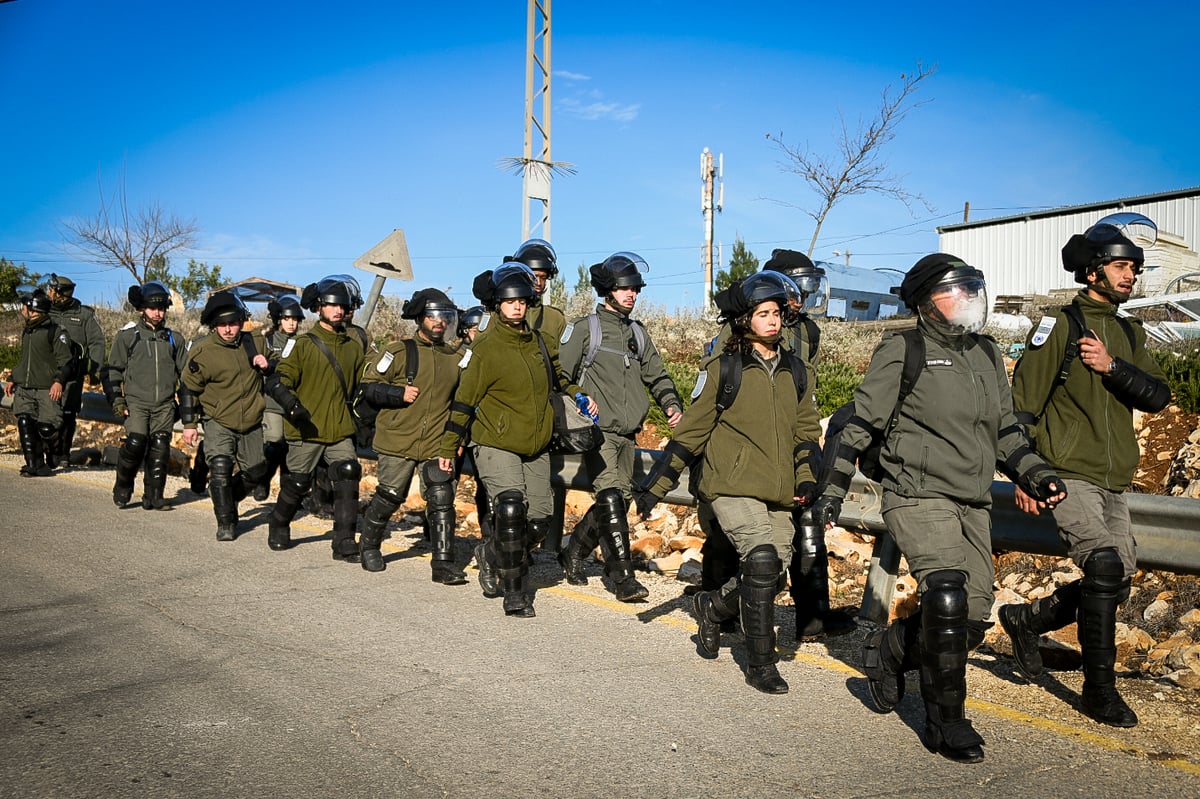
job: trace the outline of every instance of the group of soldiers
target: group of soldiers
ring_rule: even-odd
[[[277,469],[280,488],[268,521],[267,545],[276,552],[292,548],[291,521],[314,488],[332,500],[332,558],[384,572],[382,542],[415,477],[420,483],[434,582],[461,586],[467,577],[455,558],[455,495],[464,457],[472,460],[482,541],[474,550],[480,588],[514,618],[535,616],[528,571],[535,550],[547,552],[571,585],[587,584],[586,561],[599,546],[606,586],[620,602],[646,599],[630,557],[629,510],[645,518],[688,469],[704,532],[703,585],[694,598],[700,656],[718,658],[722,634],[739,621],[749,655],[745,681],[766,694],[789,690],[776,668],[775,595],[788,585],[795,603],[797,638],[848,632],[854,620],[830,607],[825,530],[835,523],[859,457],[874,444],[879,450],[884,518],[919,583],[920,609],[867,637],[862,660],[876,709],[889,713],[904,696],[906,671],[918,670],[927,717],[923,740],[930,749],[960,763],[981,761],[983,740],[964,716],[966,654],[983,639],[991,610],[990,485],[997,467],[1013,478],[1022,510],[1054,513],[1063,539],[1085,576],[1032,605],[1005,606],[1000,614],[1020,672],[1032,680],[1041,674],[1038,635],[1078,620],[1085,678],[1080,710],[1102,723],[1131,727],[1138,719],[1118,695],[1113,678],[1115,613],[1128,594],[1135,556],[1125,497],[1137,458],[1131,409],[1160,410],[1171,398],[1138,324],[1117,316],[1145,261],[1121,220],[1105,220],[1067,242],[1062,263],[1083,287],[1072,304],[1036,327],[1011,387],[995,343],[980,334],[989,309],[983,273],[950,254],[935,253],[914,264],[899,292],[918,320],[917,330],[882,341],[855,396],[852,417],[822,456],[815,393],[820,331],[814,319],[828,295],[824,272],[799,251],[775,250],[761,272],[734,283],[715,297],[722,326],[703,361],[687,411],[647,329],[632,316],[649,267],[635,252],[617,252],[588,270],[598,300],[594,312],[570,321],[542,297],[558,270],[553,246],[535,238],[473,281],[478,306],[462,311],[438,288],[417,290],[401,307],[416,334],[376,348],[351,318],[363,301],[354,278],[334,274],[269,304],[270,329],[249,332],[247,307],[232,290],[212,294],[200,315],[208,335],[185,343],[165,323],[171,293],[158,281],[131,287],[127,298],[140,315],[118,332],[106,357],[99,324],[61,276],[21,296],[26,325],[20,361],[10,384],[28,476],[48,475],[70,446],[84,376],[98,379],[125,429],[112,496],[118,508],[130,505],[137,469],[145,471],[141,507],[161,510],[172,427],[179,418],[188,445],[203,440],[194,473],[207,466],[218,541],[236,539],[240,499],[263,498]],[[564,543],[562,490],[550,485],[550,451],[556,444],[556,411],[589,415],[599,429],[598,445],[583,454],[595,499]],[[655,401],[675,433],[649,476],[634,485],[635,439]],[[358,446],[369,429],[378,459],[378,486],[360,517]],[[307,332],[298,331],[307,311],[316,318]]]

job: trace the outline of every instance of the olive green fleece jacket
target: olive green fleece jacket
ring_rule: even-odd
[[[144,405],[155,406],[168,402],[173,402],[186,355],[186,343],[180,336],[165,325],[154,329],[145,323],[144,316],[123,326],[114,337],[107,362],[102,373],[102,380],[110,400],[118,403],[121,397],[132,399]]]
[[[20,357],[9,378],[11,382],[22,388],[33,390],[47,390],[56,382],[65,387],[72,355],[68,331],[54,323],[47,314],[26,323],[22,332]]]
[[[1002,357],[994,341],[974,334],[952,334],[945,325],[922,319],[917,323],[925,341],[926,361],[902,406],[895,426],[883,445],[879,460],[884,472],[883,489],[909,498],[944,498],[975,507],[990,507],[991,488],[998,460],[1010,461],[1017,475],[1046,466],[1029,448],[1028,441],[1013,413],[1011,391]],[[885,338],[876,348],[866,374],[854,397],[856,416],[880,431],[886,427],[896,405],[906,349],[904,336],[894,335]],[[871,432],[858,423],[848,423],[842,434],[842,447],[832,469],[841,476],[841,485],[828,485],[826,495],[842,498],[856,465],[844,455],[847,449],[862,452],[871,441]]]
[[[239,433],[246,433],[261,424],[265,407],[262,373],[251,364],[251,357],[242,340],[247,337],[253,342],[255,353],[266,354],[266,344],[262,337],[241,331],[231,342],[224,341],[214,329],[206,336],[188,347],[185,366],[181,376],[181,386],[197,395],[205,415],[224,427]],[[193,420],[184,423],[185,428],[195,428],[199,422]]]
[[[52,305],[50,315],[54,322],[66,331],[70,338],[82,348],[84,354],[79,373],[81,379],[83,375],[95,373],[104,363],[106,352],[106,340],[93,308],[82,304],[76,299],[72,299]]]
[[[567,324],[564,312],[556,307],[544,304],[540,300],[538,304],[529,304],[525,321],[531,330],[539,331],[542,335],[547,347],[552,355],[557,354],[560,340]],[[493,323],[499,323],[499,318],[493,319]]]
[[[463,355],[454,348],[443,344],[433,344],[419,335],[413,338],[418,348],[417,369],[413,384],[420,392],[412,403],[402,407],[382,408],[377,415],[373,447],[380,453],[420,461],[437,457],[445,425],[450,416],[450,406],[461,375],[458,364]],[[362,377],[363,384],[378,383],[406,387],[407,351],[403,340],[388,344],[385,348],[368,359]]]
[[[318,322],[310,331],[297,337],[291,351],[280,359],[274,373],[284,387],[292,391],[311,415],[311,420],[297,427],[284,417],[285,438],[290,441],[300,440],[323,444],[332,444],[351,437],[356,430],[349,412],[348,397],[353,395],[365,358],[360,342],[343,331],[330,331]],[[311,340],[310,335],[320,337],[338,361],[347,384],[345,392],[330,361],[321,349]]]
[[[453,458],[468,436],[475,443],[508,451],[526,457],[543,452],[553,433],[553,412],[549,397],[551,388],[545,362],[537,340],[531,330],[514,328],[493,318],[488,326],[486,335],[477,337],[471,348],[463,354],[464,367],[441,442],[440,457]],[[550,350],[551,368],[558,376],[564,392],[571,395],[581,391],[562,371],[556,355]]]
[[[733,404],[718,416],[716,406],[721,356],[713,354],[702,365],[698,392],[677,428],[664,456],[670,458],[671,473],[677,474],[690,461],[703,456],[698,498],[708,502],[721,497],[745,497],[780,506],[793,507],[798,485],[815,482],[818,468],[814,462],[820,428],[809,382],[804,398],[798,397],[795,382],[784,363],[803,368],[799,359],[778,362],[771,371],[756,355],[743,355],[742,383]],[[661,498],[671,489],[674,478],[667,474],[650,486],[650,493]]]
[[[1079,479],[1116,492],[1128,489],[1140,457],[1132,422],[1132,409],[1107,390],[1103,376],[1087,368],[1077,357],[1071,365],[1066,381],[1050,394],[1063,360],[1069,328],[1065,313],[1059,310],[1048,338],[1037,347],[1032,343],[1037,327],[1031,332],[1013,382],[1014,408],[1040,418],[1030,432],[1037,451],[1065,478]],[[1131,349],[1129,340],[1116,318],[1118,306],[1089,297],[1084,289],[1073,301],[1082,309],[1085,323],[1104,344],[1110,355],[1132,364],[1162,382],[1166,378],[1145,347],[1146,334],[1140,321],[1129,317],[1136,345]]]
[[[601,341],[593,362],[585,374],[581,374],[584,358],[592,345],[588,317],[577,318],[564,330],[559,356],[563,368],[598,404],[599,426],[603,431],[628,436],[640,430],[650,407],[647,387],[664,410],[683,407],[674,383],[667,374],[660,355],[648,333],[644,334],[644,349],[640,362],[629,345],[636,337],[632,326],[639,323],[600,304],[596,310],[600,328]]]

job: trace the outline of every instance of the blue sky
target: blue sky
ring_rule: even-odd
[[[794,206],[811,206],[815,197],[798,177],[785,173],[766,133],[831,152],[839,111],[852,121],[875,112],[881,89],[919,61],[939,67],[885,155],[909,191],[923,195],[934,211],[875,196],[850,197],[832,211],[813,257],[827,261],[848,248],[853,266],[904,268],[937,247],[936,225],[959,221],[969,200],[973,219],[1200,185],[1200,114],[1194,82],[1194,36],[1200,20],[1195,4],[1013,3],[991,7],[942,2],[826,4],[558,0],[553,6],[553,158],[574,163],[579,173],[554,182],[552,240],[568,275],[618,249],[638,251],[651,265],[646,299],[668,307],[698,305],[702,294],[699,154],[704,146],[725,155],[725,207],[715,225],[727,259],[738,235],[764,261],[774,246],[807,249],[814,223]],[[397,226],[405,230],[416,275],[414,284],[388,283],[389,295],[433,284],[469,305],[471,278],[514,250],[521,240],[521,180],[498,167],[498,159],[522,154],[526,2],[233,2],[175,3],[138,0],[17,0],[0,5],[0,254],[38,271],[70,274],[85,301],[114,301],[131,281],[128,273],[76,262],[62,251],[61,221],[97,211],[99,178],[108,194],[124,179],[132,208],[158,203],[200,226],[198,249],[175,257],[217,264],[234,280],[253,275],[302,283],[341,271]]]

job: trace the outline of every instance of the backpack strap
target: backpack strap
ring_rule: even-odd
[[[893,410],[883,431],[883,436],[885,441],[897,423],[902,406],[906,398],[910,395],[921,372],[925,365],[926,355],[924,338],[919,329],[915,328],[903,331],[899,334],[905,341],[905,354],[898,391],[897,400]]]
[[[718,388],[716,400],[716,410],[718,416],[730,407],[736,399],[740,389],[743,366],[741,353],[723,353],[719,358],[719,371]]]
[[[819,349],[821,334],[820,328],[816,322],[806,315],[802,315],[801,320],[805,326],[809,348],[809,360],[814,359]]]
[[[584,386],[584,380],[587,372],[593,364],[598,353],[602,350],[628,359],[630,353],[623,350],[602,346],[602,332],[598,313],[593,313],[586,317],[589,337],[588,346],[580,367],[577,381],[580,386]],[[635,320],[631,320],[636,350],[634,356],[639,363],[642,361],[646,347],[646,335],[641,323]]]
[[[257,371],[259,368],[253,364],[254,358],[259,354],[255,345],[252,334],[243,331],[242,335],[241,344],[246,353],[251,364]]]
[[[406,361],[405,366],[405,373],[406,385],[410,386],[414,385],[417,373],[419,358],[419,350],[415,341],[411,339],[404,339]]]
[[[347,381],[341,366],[328,346],[320,338],[310,331],[305,334],[325,356],[332,366],[341,387],[344,397],[348,403],[351,399]]]

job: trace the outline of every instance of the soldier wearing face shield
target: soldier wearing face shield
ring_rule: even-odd
[[[307,286],[302,297],[306,309],[317,315],[317,323],[279,360],[267,382],[267,391],[283,409],[285,433],[289,446],[286,464],[289,472],[281,477],[278,497],[269,519],[268,546],[277,551],[291,548],[290,524],[312,484],[322,457],[330,465],[326,468],[333,495],[332,557],[336,560],[352,563],[361,562],[355,536],[361,471],[354,439],[355,426],[348,407],[366,358],[359,342],[346,333],[343,320],[353,301],[350,287],[336,275]]]
[[[964,714],[967,656],[984,639],[993,602],[993,569],[990,532],[991,483],[998,467],[1047,507],[1063,499],[1062,481],[1033,450],[1014,414],[1005,366],[995,343],[979,334],[989,312],[983,273],[950,254],[938,253],[921,258],[907,273],[901,285],[901,299],[919,316],[915,336],[894,335],[882,340],[854,397],[855,416],[845,426],[833,464],[826,464],[822,496],[814,504],[813,516],[824,528],[837,519],[859,456],[878,430],[882,436],[882,516],[918,583],[920,602],[917,612],[869,635],[864,645],[863,659],[872,698],[879,712],[890,713],[905,693],[905,672],[918,668],[926,715],[923,740],[927,748],[959,763],[983,760],[983,741]],[[922,367],[903,402],[897,404],[908,347],[923,347]]]
[[[1146,259],[1143,250],[1132,238],[1152,246],[1157,232],[1151,219],[1123,212],[1101,220],[1082,234],[1073,235],[1061,252],[1064,267],[1083,287],[1070,305],[1043,319],[1030,335],[1012,386],[1018,421],[1026,425],[1038,451],[1064,478],[1069,496],[1052,511],[1061,539],[1084,576],[1034,603],[1002,606],[999,620],[1010,637],[1018,670],[1032,682],[1043,672],[1038,636],[1077,621],[1084,676],[1080,709],[1096,721],[1118,727],[1133,727],[1139,720],[1115,689],[1115,628],[1117,607],[1129,597],[1131,576],[1136,569],[1136,551],[1125,494],[1140,458],[1132,421],[1132,411],[1157,412],[1170,402],[1170,391],[1158,366],[1146,349],[1146,336],[1139,319],[1118,317],[1118,307],[1129,298]],[[1036,516],[1038,503],[1018,486],[1017,506]]]
[[[126,438],[119,452],[113,494],[114,504],[123,508],[131,499],[134,479],[139,466],[145,463],[142,505],[143,509],[164,509],[167,505],[163,496],[173,428],[176,417],[176,391],[186,355],[185,342],[166,325],[166,314],[172,303],[169,290],[159,281],[151,281],[128,290],[129,303],[141,316],[120,329],[114,338],[107,362],[101,373],[102,386],[117,418],[124,421]]]
[[[448,585],[465,584],[466,574],[454,563],[455,508],[456,475],[440,469],[436,459],[441,437],[459,379],[459,352],[447,342],[458,330],[458,309],[442,291],[430,288],[417,291],[402,307],[401,318],[416,320],[418,327],[413,340],[393,342],[367,360],[363,373],[364,400],[378,410],[373,448],[378,452],[378,487],[362,518],[360,544],[362,566],[366,571],[383,571],[386,567],[380,548],[389,519],[406,499],[414,474],[418,475],[426,507],[432,551],[432,581]],[[411,379],[410,354],[416,358],[416,370]]]
[[[514,617],[534,617],[533,597],[528,584],[528,553],[545,538],[553,510],[548,449],[553,431],[553,411],[550,399],[552,376],[570,395],[583,391],[562,372],[556,352],[545,348],[538,335],[526,322],[527,308],[536,295],[532,271],[522,263],[507,262],[476,277],[472,292],[493,313],[481,322],[481,335],[460,362],[463,370],[441,441],[438,465],[448,474],[469,438],[478,480],[483,483],[491,504],[493,535],[475,549],[481,589],[488,597],[503,596],[504,613]],[[589,401],[589,412],[596,412],[595,401]]]
[[[268,315],[272,326],[265,335],[270,373],[286,351],[290,354],[290,348],[295,346],[295,340],[299,333],[300,324],[305,318],[300,296],[288,294],[268,302]],[[265,484],[268,488],[277,470],[285,470],[288,447],[284,432],[283,409],[269,394],[265,399],[265,407],[263,421],[264,453],[268,469]],[[257,495],[255,499],[267,499]]]

